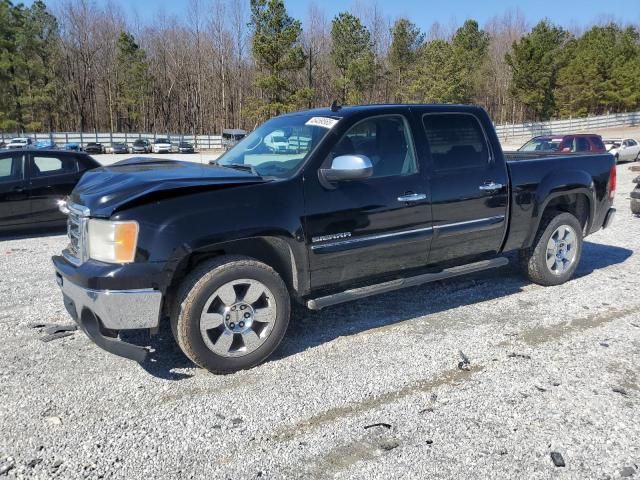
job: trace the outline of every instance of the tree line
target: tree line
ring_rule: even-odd
[[[481,25],[471,18],[459,26],[436,23],[424,30],[407,18],[389,18],[376,3],[364,4],[330,18],[319,6],[311,4],[304,22],[289,15],[283,0],[189,0],[184,19],[158,14],[151,19],[129,18],[113,4],[100,5],[89,0],[63,0],[51,8],[41,0],[28,6],[0,0],[0,131],[77,131],[218,133],[224,128],[251,128],[271,116],[290,111],[332,104],[333,99],[345,104],[406,102],[417,103],[474,103],[486,107],[497,124],[640,110],[640,35],[637,28],[610,21],[577,32],[545,20],[530,28],[520,13],[510,11]]]

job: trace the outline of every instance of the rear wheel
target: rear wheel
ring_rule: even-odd
[[[632,213],[636,215],[640,215],[640,200],[638,199],[631,199],[631,209]]]
[[[564,283],[573,276],[581,258],[583,239],[582,228],[577,218],[569,213],[555,213],[544,218],[532,247],[521,251],[520,256],[521,264],[525,273],[530,280],[544,286],[552,286]]]
[[[287,329],[290,315],[290,301],[288,291],[283,281],[273,269],[262,263],[246,257],[222,257],[201,265],[185,279],[178,293],[172,316],[172,329],[178,345],[194,363],[215,373],[230,373],[255,366],[270,356],[280,343]]]

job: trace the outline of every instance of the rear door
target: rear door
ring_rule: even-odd
[[[438,264],[452,262],[456,264],[468,263],[477,258],[496,254],[501,247],[505,233],[508,202],[508,174],[502,157],[493,152],[483,125],[475,115],[464,113],[438,113],[423,115],[422,122],[429,144],[432,177],[431,188],[434,234],[429,263]]]
[[[16,151],[0,153],[0,227],[7,227],[24,224],[30,222],[30,202],[24,166],[25,162],[23,152]]]
[[[64,222],[66,218],[59,210],[58,202],[66,198],[72,191],[79,179],[81,174],[78,167],[78,162],[75,156],[52,153],[31,152],[29,156],[31,207],[33,222]]]
[[[628,139],[623,142],[623,144],[626,147],[620,152],[624,155],[619,156],[621,160],[630,161],[635,161],[640,154],[640,146],[634,139]]]
[[[338,183],[333,190],[319,184],[317,170],[305,175],[305,230],[309,247],[309,257],[312,288],[346,285],[359,281],[374,282],[376,278],[427,264],[431,239],[431,207],[429,202],[428,179],[425,169],[421,167],[411,128],[413,121],[407,108],[397,113],[372,116],[358,121],[339,138],[329,155],[324,159],[323,168],[329,168],[334,157],[345,155],[366,155],[373,163],[373,176],[368,179]]]

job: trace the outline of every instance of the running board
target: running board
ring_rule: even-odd
[[[359,299],[378,294],[394,291],[400,289],[424,284],[490,269],[497,268],[508,265],[509,261],[506,257],[501,257],[482,261],[470,264],[454,267],[435,273],[429,273],[407,278],[402,278],[378,284],[344,291],[339,293],[307,301],[307,307],[312,310],[320,310],[327,307]]]

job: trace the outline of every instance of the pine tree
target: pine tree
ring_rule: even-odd
[[[333,19],[331,31],[332,45],[331,56],[339,74],[336,85],[341,93],[341,98],[343,103],[357,104],[363,101],[365,93],[371,86],[375,79],[375,64],[370,32],[361,22],[359,18],[349,13],[341,13]]]
[[[393,84],[394,94],[397,99],[401,102],[406,96],[407,72],[413,68],[420,49],[424,41],[424,35],[416,25],[406,18],[400,18],[394,24],[391,30],[392,40],[388,55],[389,66]]]
[[[251,0],[251,24],[254,30],[252,47],[255,60],[259,70],[256,77],[256,84],[262,92],[263,98],[257,100],[257,118],[262,119],[288,111],[307,101],[311,92],[306,89],[298,88],[294,75],[305,66],[305,56],[301,41],[302,28],[300,21],[292,18],[287,13],[283,0]]]
[[[531,32],[513,45],[512,53],[506,55],[505,60],[512,70],[513,76],[510,91],[515,98],[530,110],[535,120],[548,120],[556,111],[555,91],[558,84],[558,73],[566,62],[566,45],[570,35],[560,27],[551,24],[547,21],[542,21],[533,28]]]
[[[138,123],[144,111],[144,107],[150,92],[150,78],[149,67],[144,50],[140,48],[131,34],[126,32],[121,32],[116,45],[117,52],[116,57],[116,94],[117,130],[122,131],[122,122],[129,131]]]

